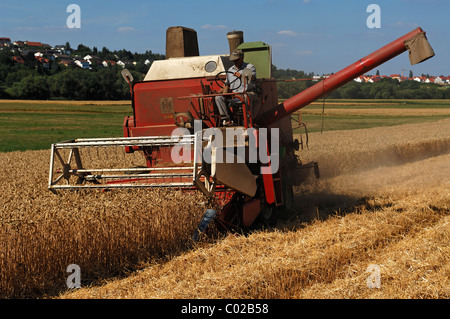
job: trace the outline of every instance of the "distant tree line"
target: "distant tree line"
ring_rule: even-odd
[[[23,57],[23,63],[19,63],[12,58],[18,54],[4,47],[0,52],[0,98],[25,99],[57,99],[80,100],[126,100],[130,98],[129,86],[122,78],[120,74],[122,67],[117,65],[112,65],[105,67],[94,65],[88,70],[77,67],[66,67],[51,59],[46,66],[38,61],[32,51]],[[400,82],[394,79],[384,78],[374,83],[360,83],[353,81],[328,94],[326,98],[365,99],[446,99],[450,98],[450,87],[445,87],[435,84],[425,84],[414,81],[406,81]],[[71,52],[71,57],[78,57],[82,58],[87,55],[94,55],[103,60],[116,61],[120,60],[132,62],[126,66],[133,75],[136,81],[142,81],[151,64],[151,61],[165,59],[164,55],[155,54],[148,50],[144,53],[132,53],[126,49],[113,51],[103,47],[100,51],[96,47],[90,48],[80,43],[76,49],[72,49],[67,41],[64,49]],[[313,80],[314,74],[296,70],[286,69],[279,69],[273,65],[272,76],[277,80],[278,98],[285,99],[290,97],[319,82]]]
[[[333,91],[327,94],[326,98],[341,99],[450,99],[450,87],[431,83],[427,84],[414,81],[404,81],[400,82],[396,79],[384,78],[377,82],[373,83],[361,83],[352,81]],[[319,82],[310,80],[312,81],[303,81],[279,82],[277,86],[278,90],[278,95],[280,99],[287,99]]]
[[[59,64],[57,60],[48,59],[47,66],[34,57],[34,52],[30,52],[23,57],[23,64],[13,60],[14,56],[18,54],[4,47],[0,52],[0,98],[25,99],[57,99],[80,100],[122,100],[130,98],[129,86],[119,73],[124,69],[117,64],[106,67],[99,65],[93,64],[90,69],[82,69],[76,66],[69,67]],[[71,51],[71,57],[77,57],[82,58],[87,55],[94,55],[103,60],[117,61],[122,60],[132,62],[126,65],[137,82],[143,79],[150,65],[145,63],[146,60],[152,61],[165,58],[159,54],[153,54],[150,50],[143,53],[132,53],[126,50],[111,51],[104,47],[101,51],[80,44],[76,50],[70,49],[70,44],[66,43],[65,50]]]
[[[399,82],[398,80],[390,78],[384,78],[374,83],[363,83],[352,81],[333,91],[327,94],[325,98],[346,99],[450,99],[450,87],[431,83],[420,83],[412,80]],[[281,99],[287,99],[318,83],[318,81],[313,81],[313,74],[307,74],[301,71],[277,69],[273,66],[272,73],[273,77],[279,81],[277,84],[278,96]]]
[[[450,87],[432,83],[421,83],[412,80],[399,82],[398,80],[389,78],[384,78],[379,81],[374,83],[360,83],[353,80],[335,91],[328,94],[326,98],[362,99],[450,99]]]

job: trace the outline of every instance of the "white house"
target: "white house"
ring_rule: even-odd
[[[75,60],[75,64],[79,67],[85,69],[89,69],[90,65],[89,61],[83,60]]]
[[[104,60],[102,63],[103,66],[105,67],[109,67],[110,65],[112,66],[116,64],[118,62],[111,60]]]
[[[319,81],[322,77],[319,75],[313,75],[313,81]]]
[[[439,84],[445,84],[446,80],[446,78],[442,76],[437,76],[435,79],[434,83]]]
[[[0,38],[0,46],[9,46],[7,47],[11,46],[11,42],[10,38],[9,38],[4,37]]]
[[[100,64],[95,62],[101,62],[101,60],[96,56],[86,55],[83,59],[89,62],[89,64]]]

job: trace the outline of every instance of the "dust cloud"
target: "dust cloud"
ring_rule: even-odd
[[[361,130],[341,131],[310,134],[310,148],[299,153],[304,162],[313,161],[318,161],[321,177],[317,180],[312,173],[302,184],[294,189],[295,199],[295,210],[304,220],[330,214],[340,211],[353,210],[357,206],[366,203],[368,198],[382,196],[386,197],[418,193],[426,189],[437,189],[441,192],[450,189],[450,124],[450,120],[442,120],[432,124],[412,124],[390,127]]]

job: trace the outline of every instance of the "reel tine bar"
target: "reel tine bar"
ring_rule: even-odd
[[[57,189],[105,188],[132,188],[155,187],[193,187],[194,165],[187,166],[155,167],[97,168],[84,167],[79,149],[86,148],[129,147],[168,147],[177,145],[181,146],[194,144],[194,135],[178,136],[127,137],[117,138],[86,138],[66,141],[51,145],[51,151],[49,181],[48,187],[53,193]],[[64,161],[64,150],[70,150],[68,159]],[[75,184],[71,182],[71,176],[76,178]],[[75,165],[72,164],[72,159],[75,159]],[[66,184],[61,183],[64,178]],[[91,185],[84,182],[92,182]]]

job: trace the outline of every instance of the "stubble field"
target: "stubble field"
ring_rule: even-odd
[[[214,233],[189,250],[186,245],[204,211],[203,198],[197,193],[157,190],[59,192],[57,196],[47,190],[49,150],[0,153],[0,174],[2,182],[0,217],[0,295],[4,298],[16,297],[103,298],[449,298],[450,294],[450,193],[450,119],[366,129],[309,133],[309,148],[300,152],[303,161],[318,160],[322,176],[318,181],[311,176],[303,185],[295,189],[295,206],[291,214],[284,214],[275,227],[243,235]],[[67,268],[71,264],[80,265],[82,288],[72,292],[66,290]],[[375,265],[379,268],[380,288],[369,288],[367,284],[369,265]]]

